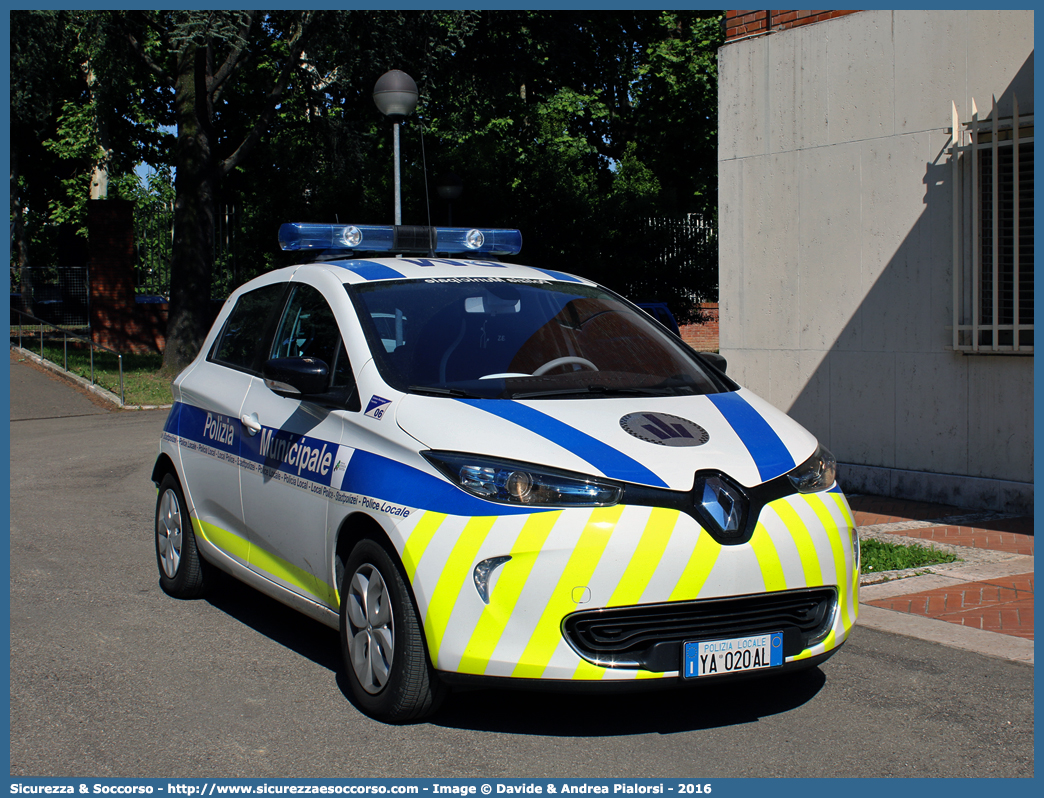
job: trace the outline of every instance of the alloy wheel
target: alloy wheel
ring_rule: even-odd
[[[164,573],[167,577],[173,579],[177,574],[180,565],[183,542],[182,513],[176,494],[173,490],[167,489],[161,499],[157,517],[156,536],[160,562]]]
[[[349,625],[347,641],[352,667],[362,687],[370,694],[376,694],[382,690],[390,677],[394,654],[395,635],[391,599],[388,588],[380,572],[373,565],[366,563],[357,568],[350,582],[349,594],[346,598]]]

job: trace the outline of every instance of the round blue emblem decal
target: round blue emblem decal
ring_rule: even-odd
[[[620,419],[620,425],[629,434],[644,441],[659,445],[677,447],[688,447],[704,445],[709,439],[709,433],[699,425],[686,419],[668,414],[651,412],[627,414]]]

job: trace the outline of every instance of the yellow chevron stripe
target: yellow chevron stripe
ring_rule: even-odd
[[[540,678],[561,638],[560,623],[562,618],[577,607],[572,599],[573,587],[588,585],[624,508],[621,504],[612,507],[593,509],[588,522],[540,619],[512,675],[521,678]]]
[[[837,525],[821,495],[810,495],[806,497],[826,530],[831,547],[837,580],[842,623],[846,633],[854,624],[857,611],[854,604],[851,580],[847,579],[847,560],[841,535],[850,534],[848,528],[843,529]],[[852,518],[842,507],[842,512],[846,519]],[[858,580],[857,570],[854,578]],[[835,494],[835,499],[840,497]]]
[[[330,586],[319,580],[311,573],[261,548],[240,536],[209,523],[199,521],[193,518],[198,534],[224,552],[233,555],[255,567],[264,574],[280,579],[325,604],[334,608],[339,606],[336,591]]]
[[[683,572],[669,598],[670,601],[697,599],[704,584],[714,566],[722,548],[705,529],[700,528],[695,547]]]
[[[758,523],[751,539],[750,544],[757,558],[764,582],[766,591],[784,590],[787,586],[779,556],[769,534],[763,524]]]
[[[481,545],[498,517],[472,517],[458,538],[433,590],[424,618],[424,628],[432,663],[437,666],[439,649],[454,606],[469,575]]]
[[[607,605],[611,607],[626,606],[638,603],[658,567],[671,536],[675,525],[680,515],[680,511],[656,508],[652,512],[634,553]],[[583,680],[600,680],[606,675],[607,669],[596,666],[586,661],[581,661],[573,675],[572,679]]]
[[[789,532],[796,545],[801,562],[806,586],[810,587],[823,585],[824,579],[816,548],[808,529],[796,511],[784,498],[768,505],[777,513]]]
[[[847,501],[843,495],[839,493],[830,493],[831,496],[841,511],[847,523],[851,528],[856,526],[853,516],[851,514]]]
[[[652,512],[636,549],[607,606],[612,607],[636,604],[644,593],[659,565],[680,515],[679,511],[660,508],[655,508]]]
[[[419,562],[436,532],[447,516],[444,514],[427,511],[415,526],[406,542],[403,553],[402,559],[409,581],[413,581]]]
[[[836,645],[836,630],[832,629],[826,638],[821,643],[824,647],[824,651],[829,651],[833,649]]]
[[[485,607],[465,649],[458,670],[463,673],[480,674],[484,672],[503,633],[540,552],[562,511],[532,514],[521,530],[510,552],[513,559],[504,565],[490,596],[490,604]]]
[[[610,671],[610,669],[600,667],[582,659],[571,679],[581,681],[589,681],[602,680]],[[659,672],[653,672],[641,670],[629,670],[625,671],[629,674],[633,674],[633,678],[637,680],[663,678],[665,673]]]
[[[854,568],[851,584],[852,588],[852,600],[851,604],[853,612],[853,625],[858,616],[858,599],[860,572],[858,568]],[[842,494],[834,493],[832,496],[845,518],[850,528],[857,528],[849,507],[847,500]]]
[[[593,681],[601,680],[606,673],[607,669],[595,665],[585,660],[581,660],[571,678],[574,680]]]
[[[661,672],[654,672],[639,670],[636,674],[635,678],[639,680],[646,679],[663,678],[665,674]],[[681,668],[681,664],[679,662],[679,669]]]
[[[852,591],[848,599],[848,607],[851,617],[851,621],[846,628],[851,628],[858,619],[859,609],[859,602],[860,568],[854,566],[854,549],[853,553],[853,566],[852,575],[849,585]],[[851,530],[856,528],[855,522],[845,497],[841,494],[836,493],[831,495],[843,514],[850,528],[843,531],[851,536]]]

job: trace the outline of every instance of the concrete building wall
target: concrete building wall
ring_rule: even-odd
[[[1013,93],[1023,115],[1033,113],[1033,11],[866,11],[725,44],[719,52],[720,352],[729,360],[729,375],[788,412],[817,435],[838,457],[848,489],[998,508],[1032,507],[1033,457],[1033,356],[966,356],[952,351],[952,176],[949,155],[952,100],[962,121],[970,120],[973,97],[985,117],[996,94],[1000,117],[1010,116]]]

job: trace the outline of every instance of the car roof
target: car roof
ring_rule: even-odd
[[[544,282],[549,280],[590,285],[595,285],[591,281],[559,271],[491,260],[476,260],[455,258],[404,256],[375,258],[329,260],[313,264],[333,272],[343,283],[356,284],[387,280],[433,280],[448,282],[459,280],[468,281],[523,281]]]

